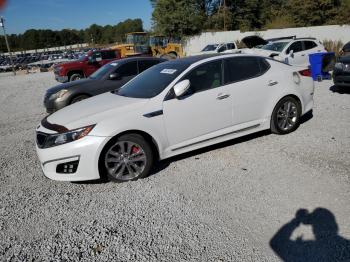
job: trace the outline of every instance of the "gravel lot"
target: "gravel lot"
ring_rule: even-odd
[[[338,235],[350,240],[350,94],[331,90],[332,83],[328,80],[316,85],[315,106],[312,118],[305,121],[296,132],[286,136],[278,136],[264,132],[174,158],[160,163],[154,175],[139,181],[121,184],[109,183],[78,183],[56,182],[46,179],[42,174],[35,152],[35,127],[45,115],[42,100],[45,89],[55,84],[52,73],[40,73],[13,77],[9,74],[0,74],[0,260],[7,261],[57,260],[144,261],[280,261],[268,244],[279,229],[293,218],[298,209],[305,208],[311,212],[318,207],[326,208],[334,214],[339,228]],[[303,234],[304,239],[312,239],[311,226],[301,225],[292,237]]]

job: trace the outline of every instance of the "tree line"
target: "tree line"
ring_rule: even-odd
[[[244,31],[267,29],[273,29],[291,27],[316,26],[331,24],[350,24],[350,0],[150,0],[154,8],[152,16],[155,31],[171,36],[178,37],[197,34],[203,31],[239,30]]]
[[[124,42],[126,33],[138,31],[144,31],[143,24],[141,19],[128,19],[113,26],[111,25],[102,26],[95,24],[92,25],[88,28],[80,30],[70,29],[64,29],[59,31],[30,29],[21,34],[14,34],[8,35],[8,38],[12,51],[16,51],[38,49],[82,43],[105,44],[109,44],[119,42],[119,43]],[[0,36],[0,52],[7,52],[6,44],[3,36]]]
[[[204,31],[240,30],[242,31],[294,27],[313,26],[332,24],[350,24],[350,0],[150,0],[153,7],[152,19],[153,23],[152,31],[170,37],[179,38],[197,34]],[[8,39],[13,51],[37,49],[81,43],[106,44],[125,41],[125,34],[129,32],[143,31],[142,19],[128,19],[115,25],[102,26],[94,24],[84,30],[64,29],[59,31],[30,29],[22,34],[11,34]],[[3,35],[0,39],[0,52],[7,52]]]

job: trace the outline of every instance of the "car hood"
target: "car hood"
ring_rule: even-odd
[[[80,79],[82,80],[72,81],[74,82],[69,82],[57,85],[57,86],[52,87],[47,90],[47,94],[52,94],[56,93],[61,90],[66,89],[74,88],[76,86],[86,85],[94,83],[97,80],[89,79]]]
[[[150,100],[146,99],[141,99],[124,97],[108,92],[79,102],[71,105],[60,110],[49,116],[47,120],[49,123],[63,126],[70,130],[98,123],[110,117],[114,117],[116,119],[119,114],[126,114],[132,112],[145,105]]]

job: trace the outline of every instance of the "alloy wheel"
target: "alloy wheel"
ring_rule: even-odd
[[[286,101],[286,102],[282,104],[282,106],[278,109],[277,114],[277,123],[280,129],[284,131],[288,131],[292,129],[297,123],[298,117],[298,109],[296,104],[291,101]]]
[[[118,141],[108,150],[105,156],[105,165],[110,176],[116,179],[125,181],[134,179],[138,177],[142,173],[145,168],[147,161],[146,155],[144,151],[141,146],[133,142],[129,141]]]

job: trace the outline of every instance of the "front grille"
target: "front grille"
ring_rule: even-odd
[[[36,137],[37,144],[39,148],[43,148],[45,144],[46,139],[48,135],[49,134],[40,133],[42,132],[37,132]]]

